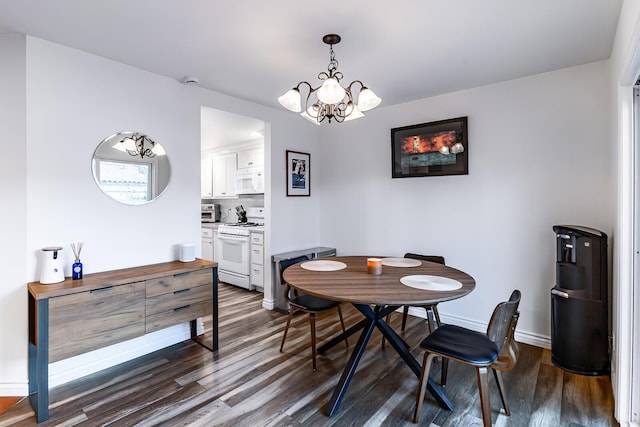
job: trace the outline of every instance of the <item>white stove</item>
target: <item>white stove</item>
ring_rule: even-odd
[[[221,225],[218,229],[216,244],[216,250],[218,262],[219,274],[219,279],[224,282],[245,288],[251,290],[250,277],[251,260],[250,245],[250,237],[251,231],[264,230],[264,207],[253,207],[247,209],[247,222],[231,223]]]
[[[236,235],[241,235],[248,236],[252,230],[262,230],[264,226],[264,222],[247,222],[245,223],[227,223],[222,225],[218,228],[218,232],[227,234]]]

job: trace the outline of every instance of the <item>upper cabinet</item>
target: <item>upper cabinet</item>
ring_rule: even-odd
[[[264,191],[263,171],[264,165],[264,147],[259,147],[244,150],[232,153],[220,154],[211,154],[201,159],[201,198],[205,199],[218,198],[226,198],[235,197],[239,194],[258,194]],[[240,193],[236,193],[237,184],[243,184],[247,175],[252,173],[252,188],[255,187],[252,191],[246,191],[242,190],[246,186],[240,185]],[[258,183],[254,182],[253,175],[261,181]],[[237,183],[239,174],[241,181]]]
[[[213,158],[205,158],[201,160],[201,198],[213,198]]]
[[[213,197],[236,197],[235,188],[236,156],[237,154],[234,153],[213,157]]]
[[[264,165],[264,148],[256,148],[254,149],[245,150],[237,152],[237,169],[262,168]]]

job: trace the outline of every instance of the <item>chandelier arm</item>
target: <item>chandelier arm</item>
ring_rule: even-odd
[[[361,88],[360,88],[362,91],[362,88],[367,87],[359,80],[355,80],[351,82],[347,88],[348,91],[351,92],[351,87],[355,84],[357,83],[360,84]]]

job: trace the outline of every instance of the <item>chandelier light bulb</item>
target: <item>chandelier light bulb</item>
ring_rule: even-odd
[[[343,100],[345,96],[346,92],[345,90],[339,83],[335,78],[327,78],[318,91],[317,96],[319,100],[326,104],[335,104]]]
[[[351,102],[349,102],[347,109],[347,114],[348,114],[344,120],[345,121],[349,121],[364,117],[364,115],[360,110],[357,105],[356,105]],[[352,109],[350,112],[350,107],[352,107]]]
[[[283,95],[278,98],[279,103],[284,107],[293,112],[299,112],[302,110],[301,105],[301,98],[299,89],[293,88],[288,91]]]
[[[166,151],[164,149],[160,144],[156,143],[153,147],[151,151],[156,155],[158,156],[162,156],[166,155]]]
[[[300,115],[304,118],[317,125],[320,125],[320,123],[317,119],[317,117],[318,113],[314,111],[312,107],[309,107],[308,109],[300,113]]]
[[[360,111],[367,111],[373,109],[381,103],[381,99],[371,90],[364,86],[360,92],[358,99],[358,107]]]
[[[137,147],[135,141],[131,138],[125,138],[125,139],[121,141],[121,143],[125,151],[129,150],[130,151],[136,151]]]

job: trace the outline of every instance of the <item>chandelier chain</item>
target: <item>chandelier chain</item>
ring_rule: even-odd
[[[335,78],[339,82],[343,78],[343,74],[337,71],[339,63],[335,58],[335,54],[333,50],[332,45],[330,45],[330,59],[329,63],[327,67],[328,72],[321,72],[317,75],[319,80],[323,81],[329,78]]]

